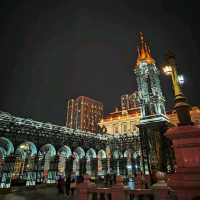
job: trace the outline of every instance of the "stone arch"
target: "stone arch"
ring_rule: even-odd
[[[21,156],[21,159],[26,159],[24,158],[31,156],[29,157],[33,157],[37,155],[37,149],[35,144],[31,142],[27,141],[28,142],[25,142],[19,145],[16,150],[15,153],[18,157],[18,155]]]
[[[80,163],[80,159],[83,159],[85,156],[85,152],[83,148],[79,146],[79,147],[76,148],[73,153],[74,160],[73,161],[73,170],[72,170],[75,175],[79,175],[80,171],[80,166],[81,168]]]
[[[0,147],[0,159],[4,159],[6,156],[6,150],[5,149]]]
[[[51,144],[46,144],[42,146],[39,151],[39,155],[44,156],[44,155],[48,155],[50,157],[54,157],[56,155],[56,151],[55,147]]]
[[[2,160],[14,153],[14,148],[13,144],[8,138],[4,137],[0,137],[0,170],[1,174],[0,183],[0,187],[4,188],[5,186],[5,188],[10,187],[11,183],[12,171],[6,171],[8,170],[4,168],[4,164],[5,165],[7,161],[5,159],[5,162]]]
[[[127,172],[128,175],[132,175],[132,169],[133,171],[132,163],[133,153],[131,149],[126,149],[128,150],[125,150],[124,154],[124,158],[126,158],[127,162],[126,168]]]
[[[106,152],[102,149],[98,151],[98,157],[97,155],[98,161],[97,160],[98,164],[97,162],[98,168],[98,174],[100,175],[104,175],[106,172],[104,168],[103,170],[103,159],[105,161],[107,158]]]
[[[115,150],[113,153],[113,158],[116,159],[122,158],[123,156],[122,152],[118,150]]]
[[[58,151],[58,154],[64,156],[62,157],[69,158],[72,154],[72,152],[69,146],[65,145],[61,147],[60,147]]]
[[[124,151],[123,156],[126,158],[132,158],[132,150],[130,149],[128,149]]]
[[[114,172],[118,175],[120,175],[120,159],[123,159],[123,155],[121,151],[117,150],[116,149],[113,153],[112,157],[113,159],[113,168]]]
[[[103,149],[102,149],[98,151],[98,158],[104,159],[102,158],[107,158],[106,153]]]
[[[4,137],[0,137],[0,150],[3,157],[4,158],[8,156],[13,153],[14,153],[14,148],[13,144],[8,138]]]
[[[70,158],[72,156],[72,152],[69,146],[65,145],[61,147],[60,147],[57,153],[59,157],[58,166],[58,174],[65,176],[66,176],[66,160]]]
[[[140,155],[139,152],[133,152],[133,158],[135,159]]]
[[[51,144],[44,144],[40,149],[38,154],[39,154],[38,162],[40,174],[39,176],[40,182],[54,183],[56,178],[56,173],[55,169],[50,169],[50,163],[55,160],[54,159],[56,154],[56,150],[54,146]]]
[[[96,158],[96,153],[94,149],[92,148],[88,149],[88,151],[86,153],[86,158]]]
[[[86,153],[86,174],[90,175],[95,174],[96,162],[93,161],[96,161],[96,156],[97,158],[95,150],[92,148],[90,148]]]
[[[16,178],[25,179],[28,184],[33,178],[35,171],[34,173],[35,158],[37,154],[37,149],[35,144],[29,141],[27,141],[22,143],[17,147],[17,148],[15,152],[16,159],[15,160],[14,173],[16,176]],[[21,176],[22,175],[24,176]]]
[[[77,147],[74,152],[77,153],[79,159],[81,159],[85,157],[85,152],[82,147]]]

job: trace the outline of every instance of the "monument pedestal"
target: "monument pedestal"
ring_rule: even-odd
[[[174,150],[176,159],[176,168],[175,173],[170,176],[168,181],[168,185],[172,188],[177,191],[178,199],[187,200],[191,200],[196,197],[200,197],[200,126],[178,126],[180,127],[169,128],[165,134],[165,136],[172,140]]]

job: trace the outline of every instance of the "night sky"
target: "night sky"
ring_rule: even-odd
[[[153,56],[159,68],[163,60],[164,53],[169,49],[175,52],[177,59],[177,64],[179,72],[184,74],[186,80],[183,90],[190,104],[194,106],[200,106],[200,83],[199,79],[200,69],[200,42],[199,15],[198,6],[191,1],[157,0],[152,1],[142,0],[135,1],[131,0],[62,0],[39,0],[0,0],[0,18],[1,22],[0,39],[0,109],[17,116],[64,125],[66,110],[66,102],[68,98],[84,95],[101,101],[104,105],[105,114],[111,111],[120,104],[120,96],[133,91],[137,89],[135,76],[130,65],[136,61],[136,48],[138,41],[138,33],[142,31],[151,48]],[[170,79],[161,72],[161,81],[163,92],[167,102],[167,111],[173,107],[173,94]]]

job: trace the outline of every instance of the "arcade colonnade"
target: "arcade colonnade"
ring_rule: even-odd
[[[28,141],[22,143],[15,148],[11,140],[5,137],[0,137],[0,188],[8,188],[16,182],[20,182],[27,186],[34,185],[37,183],[55,183],[57,175],[67,176],[68,174],[76,176],[87,174],[91,176],[101,175],[102,176],[107,174],[113,172],[119,175],[130,175],[139,170],[141,163],[140,164],[139,152],[132,152],[131,149],[126,149],[123,153],[116,149],[112,151],[108,145],[105,150],[101,149],[97,151],[92,148],[85,150],[80,146],[73,149],[66,145],[62,145],[57,149],[51,144],[45,144],[37,149],[36,145],[32,142]]]

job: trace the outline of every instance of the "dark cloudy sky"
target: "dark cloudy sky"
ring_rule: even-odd
[[[186,82],[184,86],[184,91],[191,105],[200,105],[200,85],[199,80],[200,66],[199,62],[200,54],[200,46],[199,14],[198,7],[190,1],[160,0],[149,1],[145,0],[134,1],[130,0],[43,0],[23,0],[0,0],[0,19],[1,23],[0,38],[0,110],[6,111],[18,116],[30,118],[41,121],[48,121],[62,125],[65,121],[66,107],[66,100],[71,97],[76,97],[82,95],[89,96],[103,102],[105,113],[112,111],[120,102],[120,95],[128,93],[137,89],[135,77],[130,65],[135,62],[136,56],[137,34],[140,31],[144,32],[145,38],[149,41],[153,55],[159,67],[162,62],[164,54],[169,48],[177,54],[177,65],[186,78]],[[161,74],[161,81],[168,108],[173,108],[173,95],[169,78]]]

